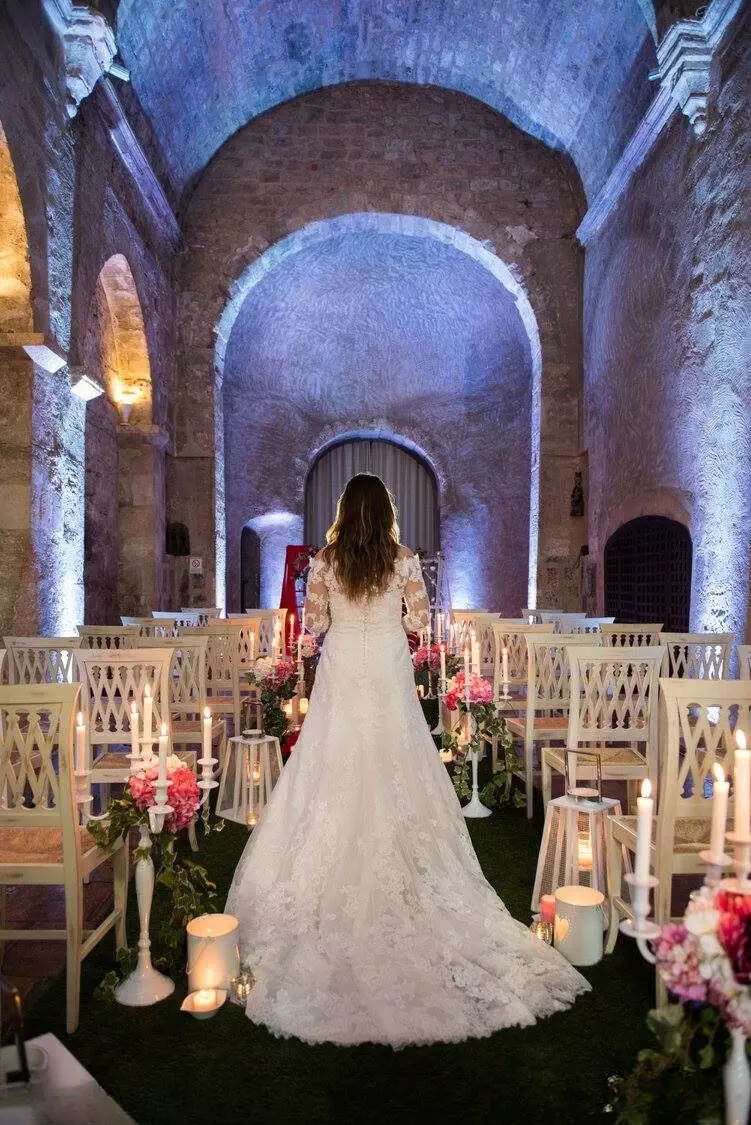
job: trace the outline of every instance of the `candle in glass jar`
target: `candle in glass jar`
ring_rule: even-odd
[[[713,860],[720,860],[724,854],[724,847],[729,790],[729,783],[725,778],[724,770],[719,763],[715,763],[713,770],[714,776],[712,796],[712,816],[709,852]]]
[[[635,877],[638,883],[646,883],[650,873],[650,856],[652,829],[653,801],[651,794],[651,781],[646,777],[642,782],[641,794],[637,799],[637,819]]]
[[[83,712],[79,711],[77,716],[76,733],[75,768],[76,772],[80,773],[85,770],[85,746],[86,730]]]
[[[147,753],[151,753],[151,742],[153,741],[152,732],[152,719],[153,699],[150,685],[147,683],[144,688],[143,698],[144,718],[144,725],[143,736],[144,740],[148,742]]]

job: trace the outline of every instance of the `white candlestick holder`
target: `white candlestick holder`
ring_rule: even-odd
[[[624,877],[630,888],[634,919],[627,919],[620,923],[620,930],[624,935],[634,938],[643,957],[651,964],[656,964],[656,959],[646,943],[659,937],[662,929],[656,923],[649,921],[651,892],[659,885],[659,878],[649,875],[643,879],[632,873],[627,873]]]
[[[151,855],[152,844],[151,831],[146,825],[140,825],[135,870],[135,882],[140,926],[138,946],[138,960],[136,968],[116,989],[115,996],[118,1002],[126,1006],[149,1006],[171,995],[175,986],[173,981],[153,968],[150,951],[150,919],[155,880],[154,865]],[[157,805],[148,810],[151,830],[157,833],[161,831],[165,816],[173,810],[167,805],[161,806]]]
[[[472,784],[472,793],[470,802],[462,808],[462,812],[465,818],[483,818],[492,815],[492,811],[480,801],[478,779],[479,751],[473,750],[471,754]],[[471,741],[472,736],[476,733],[476,723],[472,715],[468,712],[467,719],[467,742]]]

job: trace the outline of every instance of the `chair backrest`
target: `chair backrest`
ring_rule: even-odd
[[[181,607],[180,616],[192,616],[196,624],[204,625],[207,621],[221,618],[221,609],[218,607]]]
[[[527,636],[549,634],[551,630],[550,625],[540,623],[519,625],[515,623],[508,624],[500,619],[492,623],[493,647],[493,670],[494,694],[497,699],[503,692],[503,663],[502,659],[503,649],[506,648],[508,659],[508,684],[511,688],[527,684]]]
[[[277,628],[280,640],[283,644],[287,612],[287,608],[269,609],[252,608],[247,610],[242,614],[236,614],[232,613],[228,615],[228,620],[257,620],[259,624],[259,642],[256,655],[266,656],[272,654],[275,628]]]
[[[526,640],[528,657],[527,666],[527,691],[526,708],[528,720],[532,720],[534,711],[545,711],[568,710],[570,698],[570,667],[567,646],[597,645],[600,639],[582,634],[562,634],[554,633],[548,629],[545,633],[527,633]]]
[[[741,679],[747,680],[751,679],[751,645],[739,645],[737,649],[738,663],[738,674]]]
[[[74,664],[74,653],[81,645],[81,637],[5,637],[4,642],[7,650],[8,680],[9,684],[40,684],[71,683],[78,677]]]
[[[614,617],[587,617],[573,621],[569,624],[569,628],[572,633],[595,634],[600,633],[603,625],[610,625],[614,623]]]
[[[569,721],[567,744],[571,751],[585,743],[602,742],[630,745],[635,750],[638,743],[646,743],[646,767],[653,784],[657,782],[658,691],[660,670],[665,651],[661,646],[634,646],[614,649],[603,645],[572,645],[567,648],[571,672]]]
[[[239,651],[240,666],[244,668],[250,668],[259,654],[259,639],[260,623],[257,618],[244,618],[231,620],[225,619],[212,619],[207,622],[204,628],[208,634],[223,634],[234,639]]]
[[[660,636],[663,628],[662,624],[601,624],[600,631],[606,644],[613,646],[627,647],[642,646],[655,646],[660,644]]]
[[[540,616],[542,623],[552,625],[555,632],[562,633],[569,632],[573,623],[586,619],[586,613],[582,612],[573,612],[541,611]]]
[[[128,648],[131,640],[140,634],[137,626],[103,626],[79,625],[78,632],[81,642],[80,648],[116,650]]]
[[[195,630],[165,642],[164,646],[171,650],[172,656],[170,670],[170,710],[173,718],[186,719],[195,719],[200,717],[207,702],[207,677],[206,673],[209,636],[203,631]],[[154,643],[148,638],[140,638],[137,642],[138,647],[146,647]]]
[[[706,633],[661,633],[659,642],[667,649],[662,671],[663,676],[673,678],[687,677],[693,679],[721,679],[727,675],[731,648],[733,638],[732,634]]]
[[[217,630],[194,627],[178,627],[178,640],[194,638],[203,638],[206,642],[206,686],[209,699],[215,695],[231,693],[233,697],[237,697],[239,707],[239,675],[242,668],[240,649],[236,633],[225,630]]]
[[[712,816],[711,786],[715,762],[720,763],[729,780],[733,775],[736,730],[742,729],[751,745],[751,681],[660,678],[662,717],[662,740],[658,806],[657,848],[658,858],[666,850],[672,851],[675,821],[680,817],[706,819]],[[732,800],[729,807],[732,817]]]
[[[130,739],[130,711],[132,702],[136,703],[141,725],[143,720],[143,705],[144,689],[148,683],[152,697],[153,736],[157,740],[162,722],[170,723],[170,670],[172,658],[172,647],[138,647],[104,652],[82,648],[74,655],[82,686],[81,710],[86,714],[87,747],[126,744]]]
[[[138,628],[138,637],[157,638],[169,638],[174,636],[176,620],[174,615],[156,617],[133,617],[121,616],[122,626]]]
[[[79,850],[74,777],[74,723],[81,689],[79,683],[0,686],[0,792],[3,798],[0,804],[0,826],[18,828],[58,828],[62,830],[64,863],[77,860]]]

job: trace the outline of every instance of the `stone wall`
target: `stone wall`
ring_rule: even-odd
[[[621,523],[640,514],[661,514],[684,522],[693,537],[692,628],[731,631],[742,637],[747,626],[751,516],[751,401],[749,311],[751,307],[751,226],[748,215],[751,40],[747,16],[716,73],[707,135],[697,141],[684,117],[676,113],[669,128],[603,230],[587,247],[584,310],[585,359],[584,432],[589,461],[589,546],[597,565],[600,606],[602,602],[602,556],[606,541]]]
[[[272,110],[241,130],[222,149],[202,177],[185,214],[186,253],[182,256],[178,282],[180,392],[176,399],[176,451],[179,459],[171,469],[170,511],[190,528],[193,551],[204,556],[209,574],[215,563],[215,511],[223,473],[215,475],[214,452],[224,439],[221,401],[215,394],[215,330],[238,277],[276,242],[312,223],[352,213],[373,212],[420,216],[452,227],[490,245],[525,289],[539,329],[542,357],[540,565],[542,573],[556,575],[555,603],[575,607],[579,598],[576,570],[582,529],[568,518],[568,503],[579,447],[581,253],[573,236],[582,212],[582,190],[571,164],[480,103],[454,92],[386,83],[354,83],[313,93]],[[449,483],[457,490],[486,488],[497,496],[500,482],[487,480],[480,456]],[[223,528],[219,528],[219,552],[224,551]],[[544,604],[549,591],[542,589],[538,599]],[[489,588],[497,589],[498,575],[493,575]]]

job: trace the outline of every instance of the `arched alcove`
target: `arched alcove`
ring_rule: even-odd
[[[687,528],[677,521],[660,516],[639,516],[617,529],[606,543],[604,553],[604,612],[625,623],[662,623],[666,631],[683,632],[689,629],[690,613],[692,560],[692,540]]]
[[[102,267],[95,287],[85,348],[86,366],[105,387],[105,393],[87,405],[85,441],[84,599],[86,623],[115,623],[121,613],[149,612],[151,574],[155,544],[150,532],[154,519],[154,468],[147,439],[151,428],[151,376],[143,314],[133,274],[124,255],[114,254]]]
[[[0,333],[11,332],[31,332],[32,326],[31,274],[26,226],[22,204],[13,162],[3,127],[0,122]]]
[[[316,456],[306,477],[305,490],[305,542],[312,545],[323,545],[326,531],[334,519],[338,497],[349,479],[360,472],[370,472],[380,477],[391,491],[397,501],[401,541],[411,548],[433,556],[440,548],[439,497],[435,474],[426,457],[420,452],[393,438],[366,431],[342,436],[327,444]]]

